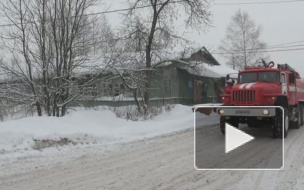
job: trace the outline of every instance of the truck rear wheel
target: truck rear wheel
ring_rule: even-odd
[[[295,129],[299,129],[301,125],[300,120],[300,110],[298,110],[297,117],[297,121],[294,122],[294,127]]]
[[[290,120],[290,128],[297,129],[299,129],[301,125],[300,116],[300,111],[301,113],[300,108],[301,110],[300,104],[298,107],[292,108],[295,109],[295,110],[296,111],[292,110],[292,113],[295,112],[295,116],[296,120],[294,121],[295,120]]]
[[[285,108],[284,111],[284,122],[283,124],[282,117],[282,110],[280,109],[279,108],[275,117],[275,120],[273,128],[273,137],[276,138],[282,138],[283,136],[283,130],[284,132],[284,138],[286,138],[288,133],[289,125],[289,114],[288,109]]]
[[[301,102],[298,106],[297,111],[297,122],[296,120],[293,124],[295,129],[298,129],[302,126],[303,122],[303,110]]]
[[[299,120],[300,128],[303,124],[303,103],[302,102],[298,105],[300,106],[299,109]]]

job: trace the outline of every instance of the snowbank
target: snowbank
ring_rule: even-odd
[[[0,155],[12,153],[23,153],[33,151],[38,151],[34,149],[39,149],[39,143],[48,140],[50,144],[49,147],[69,144],[73,146],[90,146],[96,144],[103,145],[127,142],[169,133],[193,127],[193,114],[190,106],[175,105],[177,106],[169,112],[165,111],[160,115],[155,117],[151,120],[143,121],[129,121],[116,117],[115,114],[108,110],[86,110],[76,111],[62,118],[44,117],[34,117],[0,123]],[[208,122],[219,122],[216,116],[213,120],[208,118]]]

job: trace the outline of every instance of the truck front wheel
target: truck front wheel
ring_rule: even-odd
[[[221,116],[220,119],[220,127],[222,134],[225,134],[225,117]]]
[[[236,118],[231,117],[229,120],[226,120],[225,116],[221,116],[220,119],[220,127],[222,134],[225,134],[225,123],[229,123],[230,125],[236,127],[234,128],[238,128],[238,124],[239,124],[236,119]]]
[[[280,109],[279,108],[275,117],[275,120],[273,128],[273,137],[276,138],[282,138],[283,136],[283,130],[284,132],[284,138],[286,138],[288,133],[289,125],[289,114],[288,109],[285,108],[284,111],[284,122],[283,124],[282,117],[282,110]]]

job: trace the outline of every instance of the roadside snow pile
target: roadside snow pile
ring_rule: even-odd
[[[98,144],[106,145],[116,143],[121,143],[156,136],[194,127],[193,126],[193,114],[189,106],[176,105],[170,112],[165,111],[160,115],[155,117],[151,120],[143,121],[129,121],[116,117],[114,113],[108,110],[86,110],[76,111],[62,118],[46,117],[34,117],[0,123],[0,155],[10,153],[17,152],[22,153],[31,150],[40,150],[51,147],[57,147],[65,145],[78,146],[84,146]],[[218,122],[218,118],[215,114],[212,119],[208,117],[208,124]]]

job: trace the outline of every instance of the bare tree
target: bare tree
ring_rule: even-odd
[[[221,53],[227,60],[227,64],[233,67],[233,69],[242,69],[247,66],[252,66],[257,64],[259,59],[265,58],[263,51],[265,52],[266,44],[260,41],[261,30],[261,26],[256,26],[255,22],[250,18],[247,12],[243,12],[239,9],[233,16],[229,25],[227,29],[225,37],[221,42],[219,49]]]
[[[122,51],[132,53],[130,52],[137,53],[135,64],[136,62],[136,67],[132,68],[142,71],[139,75],[145,77],[141,77],[143,89],[142,96],[143,94],[144,108],[146,114],[148,110],[150,97],[150,91],[153,73],[155,66],[172,58],[170,51],[173,52],[173,49],[179,44],[186,41],[182,38],[182,34],[174,26],[176,19],[177,21],[181,14],[187,27],[192,27],[198,30],[203,30],[210,25],[209,0],[182,0],[178,1],[172,0],[128,0],[130,10],[126,15],[124,23],[125,25],[122,34],[124,41]]]
[[[13,102],[17,105],[29,108],[35,106],[39,116],[43,115],[43,111],[50,116],[63,116],[66,114],[67,106],[77,98],[82,95],[85,87],[91,84],[94,79],[99,75],[98,70],[102,71],[102,68],[92,68],[92,63],[97,60],[96,56],[92,56],[96,46],[96,39],[102,39],[100,32],[94,28],[98,23],[98,17],[90,17],[86,16],[87,10],[99,0],[6,0],[1,2],[1,6],[3,15],[12,26],[3,31],[2,38],[3,46],[8,53],[5,59],[0,62],[0,66],[8,75],[13,77],[13,79],[7,79],[3,86],[5,87],[0,91],[0,96],[9,102]],[[78,73],[88,68],[95,71],[95,76],[85,81],[80,79]]]

